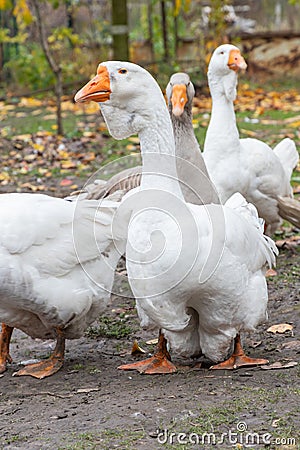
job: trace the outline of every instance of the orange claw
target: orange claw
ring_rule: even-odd
[[[47,377],[55,373],[62,367],[64,362],[65,340],[64,334],[61,329],[57,328],[57,332],[58,336],[57,339],[56,346],[50,358],[47,359],[47,360],[32,364],[29,364],[22,369],[12,375],[15,376],[31,376],[40,379]]]
[[[122,365],[117,368],[123,370],[136,370],[144,374],[165,374],[178,372],[176,366],[171,362],[171,358],[166,346],[167,341],[162,333],[160,331],[157,351],[154,356],[145,360],[130,364]]]
[[[240,336],[238,333],[235,339],[234,350],[232,356],[225,361],[216,365],[211,366],[210,369],[217,370],[223,369],[230,370],[238,368],[244,366],[248,366],[263,365],[268,364],[269,361],[265,359],[259,359],[247,357],[245,354],[241,344]]]
[[[2,323],[1,328],[2,326],[0,337],[0,373],[6,372],[5,371],[7,367],[7,362],[11,363],[12,359],[9,353],[9,348],[11,337],[14,328],[9,326],[4,323]]]

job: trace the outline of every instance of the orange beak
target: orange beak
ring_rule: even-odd
[[[92,101],[99,102],[104,102],[109,100],[111,91],[110,87],[110,83],[109,74],[107,68],[104,66],[99,65],[97,71],[97,75],[92,79],[84,86],[77,92],[74,98],[75,102],[79,102],[79,103]]]
[[[247,67],[247,65],[244,59],[239,50],[231,50],[229,55],[228,66],[230,69],[236,72],[239,70],[245,70]]]
[[[172,93],[171,101],[172,105],[172,113],[177,117],[178,117],[183,114],[184,108],[188,100],[187,95],[186,85],[182,84],[173,86]]]

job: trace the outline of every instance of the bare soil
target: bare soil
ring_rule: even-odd
[[[299,264],[300,258],[299,247],[282,249],[278,259],[277,276],[268,279],[270,297],[269,302],[269,322],[260,325],[256,333],[244,337],[245,348],[249,355],[270,359],[270,364],[277,362],[286,367],[268,370],[256,367],[227,371],[209,371],[209,361],[180,361],[173,359],[178,367],[178,373],[171,375],[144,375],[134,372],[126,372],[116,369],[119,365],[145,356],[131,356],[130,349],[135,338],[148,353],[153,352],[154,346],[145,343],[156,336],[140,329],[128,287],[116,277],[116,288],[122,296],[113,295],[112,302],[105,316],[79,340],[68,341],[64,368],[56,374],[43,380],[38,380],[28,377],[11,377],[20,367],[21,362],[48,356],[53,346],[53,341],[33,340],[19,331],[14,331],[11,352],[14,361],[0,379],[0,449],[7,449],[151,449],[165,448],[180,449],[241,448],[300,449],[300,366],[295,363],[299,362],[300,348]],[[269,326],[281,323],[291,324],[294,329],[281,333],[266,332]]]

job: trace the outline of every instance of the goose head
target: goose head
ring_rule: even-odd
[[[195,90],[193,84],[191,83],[189,75],[185,73],[178,72],[172,75],[167,86],[166,90],[166,94],[170,111],[175,117],[179,118],[184,113],[185,109],[187,110],[191,109],[193,99],[195,94]]]
[[[235,100],[236,95],[237,75],[238,71],[247,69],[247,65],[240,51],[236,46],[229,44],[223,44],[215,49],[210,60],[208,68],[208,80],[210,88],[214,88],[218,92],[223,92],[229,101]]]
[[[139,132],[156,118],[156,111],[157,105],[163,104],[166,108],[163,96],[159,87],[149,72],[137,65],[129,62],[111,61],[99,63],[96,76],[94,77],[76,93],[74,100],[80,103],[93,101],[98,103],[110,133],[115,139],[123,139]]]

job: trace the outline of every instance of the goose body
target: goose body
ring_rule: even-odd
[[[200,351],[213,361],[220,361],[226,358],[238,333],[243,330],[252,330],[261,321],[266,319],[267,297],[267,288],[264,275],[266,266],[274,263],[276,250],[273,241],[263,235],[262,224],[254,207],[248,204],[240,194],[233,196],[226,205],[194,205],[185,202],[177,177],[175,146],[170,118],[159,86],[147,71],[132,63],[112,61],[99,64],[96,76],[76,94],[75,100],[83,102],[93,100],[98,102],[110,132],[115,138],[120,139],[137,132],[140,139],[143,164],[141,188],[122,199],[122,205],[132,211],[130,220],[126,250],[129,281],[137,303],[138,312],[143,326],[160,328],[168,339],[172,350],[180,355],[191,355]]]
[[[292,189],[290,185],[290,179],[293,169],[297,164],[299,156],[294,143],[291,139],[287,138],[280,142],[274,150],[262,141],[250,138],[240,140],[237,128],[233,102],[236,98],[237,72],[239,68],[246,69],[246,64],[240,53],[239,49],[233,45],[225,44],[215,50],[209,64],[208,73],[208,79],[212,100],[212,113],[205,140],[203,156],[211,178],[217,189],[223,204],[234,192],[240,192],[247,200],[255,205],[260,216],[265,220],[268,233],[272,234],[280,224],[282,220],[279,214],[279,207],[278,203],[279,197],[292,197]]]
[[[0,199],[0,210],[2,219],[0,225],[0,320],[8,327],[20,329],[33,338],[57,338],[58,330],[62,333],[64,339],[73,339],[82,336],[85,330],[105,309],[109,301],[114,275],[114,270],[121,254],[114,247],[111,231],[111,225],[118,203],[107,200],[100,203],[93,201],[70,202],[60,199],[38,194],[1,194]],[[5,370],[4,356],[0,353],[2,371]]]

